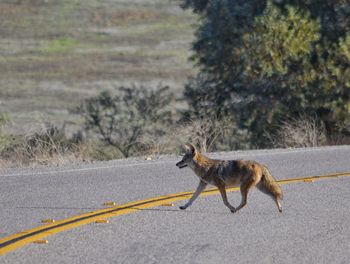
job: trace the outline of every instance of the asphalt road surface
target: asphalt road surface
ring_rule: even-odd
[[[290,183],[282,186],[284,194],[283,211],[281,215],[272,200],[257,190],[253,190],[248,197],[248,205],[234,215],[223,205],[220,195],[214,195],[198,198],[191,207],[184,211],[179,210],[178,206],[184,204],[185,200],[176,202],[174,207],[159,206],[135,211],[131,213],[109,218],[109,223],[105,224],[90,223],[46,237],[48,244],[38,244],[30,243],[0,256],[0,263],[218,263],[349,263],[350,255],[350,177],[317,180],[313,182]],[[41,220],[51,218],[58,220],[101,209],[107,200],[122,204],[162,195],[195,190],[198,180],[190,169],[178,169],[174,164],[181,158],[173,156],[149,161],[134,159],[92,164],[82,167],[53,168],[36,170],[13,170],[0,172],[0,240],[23,230],[42,226]],[[228,159],[252,159],[268,165],[272,173],[278,180],[315,175],[320,175],[350,171],[350,146],[339,146],[322,148],[236,152],[209,154],[210,157]],[[236,207],[240,201],[239,192],[228,193],[229,201]]]

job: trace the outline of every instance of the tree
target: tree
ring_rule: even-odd
[[[193,48],[194,54],[192,58],[198,65],[200,73],[188,83],[185,89],[185,97],[189,103],[192,113],[197,114],[209,107],[218,115],[235,115],[239,126],[249,131],[251,136],[250,141],[258,146],[266,146],[265,135],[272,135],[284,120],[306,115],[318,117],[324,124],[329,135],[337,133],[349,134],[349,100],[350,90],[349,73],[350,3],[341,0],[331,1],[324,0],[294,1],[271,1],[249,0],[242,1],[218,0],[210,1],[188,0],[183,2],[186,8],[190,8],[201,17]]]

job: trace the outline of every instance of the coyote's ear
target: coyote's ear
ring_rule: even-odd
[[[192,154],[194,155],[196,151],[196,149],[192,144],[188,143],[186,144],[185,145],[185,149],[187,153]]]

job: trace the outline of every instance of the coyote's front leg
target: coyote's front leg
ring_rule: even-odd
[[[235,213],[236,211],[236,210],[228,201],[226,192],[225,185],[219,184],[217,186],[219,190],[222,197],[222,199],[225,205],[229,208],[232,213]]]
[[[184,210],[191,205],[205,188],[206,188],[207,185],[208,184],[202,181],[201,180],[196,190],[188,202],[185,205],[178,207],[182,210]]]

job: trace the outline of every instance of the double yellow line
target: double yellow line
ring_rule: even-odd
[[[0,255],[7,253],[25,245],[54,234],[103,219],[134,212],[143,209],[159,206],[163,204],[187,199],[192,196],[193,192],[181,192],[183,193],[178,193],[141,200],[109,208],[86,213],[41,226],[11,235],[11,236],[0,238]],[[334,178],[341,177],[350,176],[350,172],[346,172],[342,173],[339,173],[315,176],[312,176],[282,180],[278,181],[280,184],[284,184]],[[205,196],[218,194],[220,192],[215,188],[204,191],[200,196]],[[238,186],[233,188],[229,188],[226,190],[230,192],[239,190]]]

